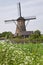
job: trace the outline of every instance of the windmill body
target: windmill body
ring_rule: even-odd
[[[25,27],[25,21],[26,21],[32,20],[37,18],[34,16],[26,18],[22,17],[21,14],[21,7],[19,2],[18,6],[19,4],[19,17],[17,19],[9,20],[5,20],[5,22],[7,22],[14,21],[14,22],[16,25],[16,30],[15,35],[18,36],[16,35],[21,35],[25,36],[31,34],[33,32],[31,31],[26,31],[26,28],[27,24]],[[15,21],[17,21],[17,25],[16,22]],[[27,22],[27,23],[28,23],[29,22]]]
[[[26,31],[25,23],[25,19],[23,17],[19,17],[17,20],[17,22],[16,33],[17,34],[22,35],[20,34],[24,31]]]

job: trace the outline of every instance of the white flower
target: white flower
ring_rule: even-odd
[[[34,60],[34,58],[31,59]]]
[[[20,64],[18,65],[25,65],[22,63]]]
[[[26,56],[27,61],[29,58],[30,60],[30,56]]]
[[[25,64],[28,64],[28,62],[25,62]]]
[[[43,58],[43,55],[40,57]]]
[[[3,65],[5,65],[4,63]]]
[[[33,61],[29,59],[28,61],[31,63]]]
[[[15,47],[11,46],[10,49],[13,49]]]
[[[15,58],[12,58],[12,60],[15,60]]]
[[[40,65],[40,63],[37,63],[37,65]]]
[[[1,50],[4,52],[5,50],[6,49]]]

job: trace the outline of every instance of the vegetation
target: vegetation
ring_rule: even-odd
[[[14,35],[10,32],[2,32],[4,33],[0,33],[0,37],[2,37],[7,38],[7,39],[12,37]]]
[[[27,37],[21,37],[21,36],[14,38],[14,42],[15,41],[18,43],[25,43],[23,42],[28,43],[43,43],[43,34],[40,34],[42,33],[38,30],[37,30],[32,33],[34,34],[32,34]]]
[[[33,43],[27,44],[15,44],[4,42],[0,42],[0,65],[43,65],[43,44],[31,44]]]
[[[13,43],[15,42],[16,43],[25,43],[23,42],[28,43],[43,43],[43,36],[39,30],[37,30],[32,33],[34,34],[32,34],[27,37],[20,36],[14,37],[14,34],[10,32],[6,32],[0,33],[0,40],[1,38],[8,39]]]
[[[34,31],[34,33],[30,35],[29,39],[30,39],[31,42],[36,43],[38,42],[41,43],[43,42],[43,36],[39,30],[35,30],[37,31]]]

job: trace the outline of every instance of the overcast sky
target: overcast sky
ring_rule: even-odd
[[[36,20],[33,20],[29,21],[29,22],[26,28],[28,32],[29,31],[30,31],[34,30],[32,31],[38,30],[42,31],[40,32],[43,33],[43,0],[0,0],[0,32],[9,31],[13,32],[14,34],[16,30],[16,25],[15,24],[11,22],[12,23],[5,23],[4,20],[9,19],[10,20],[11,19],[15,19],[19,17],[17,5],[18,2],[22,3],[21,4],[21,12],[23,17],[36,16]]]

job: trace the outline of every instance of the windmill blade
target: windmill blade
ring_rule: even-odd
[[[25,26],[27,26],[29,22],[28,20]]]
[[[15,22],[14,22],[19,29],[21,32],[21,29],[19,25]]]
[[[31,17],[26,17],[25,20],[31,20],[36,19],[36,16],[29,16]]]
[[[21,16],[21,6],[19,1],[18,5],[19,13],[20,18]]]
[[[36,19],[36,17],[34,16],[27,18],[24,19],[27,20],[26,27],[28,24],[30,19],[31,20]]]
[[[5,23],[10,22],[12,22],[12,20],[19,29],[21,32],[21,29],[20,25],[19,25],[14,21],[18,21],[13,19],[11,20],[5,20]]]
[[[11,20],[5,20],[5,22],[7,22],[18,21],[15,19],[16,20],[13,19]]]
[[[22,30],[20,26],[21,25],[19,25],[15,22],[14,22],[19,29],[21,33]]]

